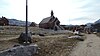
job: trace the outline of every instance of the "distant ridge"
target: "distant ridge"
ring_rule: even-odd
[[[8,19],[9,21],[9,25],[14,25],[21,26],[25,26],[26,25],[26,21],[19,20],[15,19]],[[28,27],[31,23],[32,22],[28,22]]]
[[[100,19],[94,22],[95,24],[100,23]]]
[[[97,24],[100,23],[100,19],[98,20],[93,23],[88,23],[84,24],[89,26],[93,24]]]

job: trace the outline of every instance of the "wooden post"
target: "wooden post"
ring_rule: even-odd
[[[26,28],[25,29],[26,33],[26,37],[28,37],[28,1],[26,0]]]

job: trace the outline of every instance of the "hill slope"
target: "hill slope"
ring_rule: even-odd
[[[100,23],[100,19],[96,21],[95,24]]]
[[[14,19],[7,19],[9,20],[9,24],[12,25],[24,26],[25,26],[26,22],[27,21],[23,21]],[[28,22],[28,25],[32,24],[30,23],[32,22]]]

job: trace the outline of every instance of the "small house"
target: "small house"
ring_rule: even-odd
[[[34,22],[33,21],[30,25],[30,26],[35,27],[37,24]]]
[[[9,22],[7,18],[2,16],[2,18],[0,18],[0,26],[4,26],[9,25]]]

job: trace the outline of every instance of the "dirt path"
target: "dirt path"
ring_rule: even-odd
[[[100,56],[100,38],[93,34],[86,34],[87,39],[84,40],[86,41],[80,42],[79,42],[77,46],[75,48],[70,55],[71,56]]]
[[[19,35],[16,35],[14,36],[2,37],[1,36],[0,41],[8,40],[15,39],[19,37]]]

